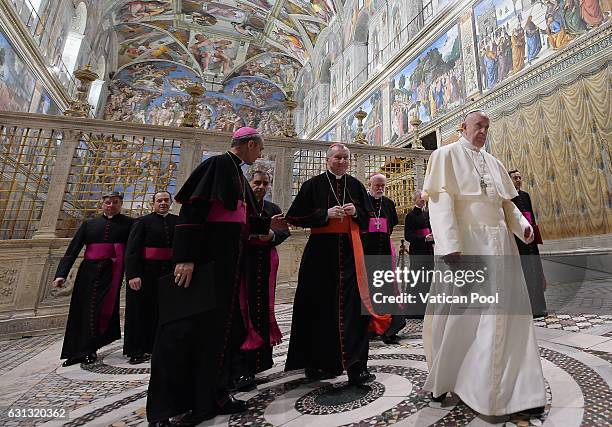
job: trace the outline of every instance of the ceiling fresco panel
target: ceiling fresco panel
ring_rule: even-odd
[[[284,89],[295,82],[300,69],[312,57],[318,37],[334,18],[337,10],[333,0],[120,0],[111,3],[107,10],[108,21],[116,33],[118,42],[117,60],[118,70],[112,83],[106,116],[115,120],[133,120],[147,123],[175,125],[183,119],[177,112],[188,98],[184,88],[201,81],[208,90],[199,109],[204,118],[201,125],[211,129],[226,129],[241,123],[251,123],[269,131],[282,131],[282,115],[278,112],[284,109]]]

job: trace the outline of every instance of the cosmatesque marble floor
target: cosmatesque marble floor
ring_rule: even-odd
[[[433,402],[422,388],[428,372],[421,341],[421,321],[411,320],[401,334],[401,346],[388,346],[379,341],[371,341],[369,368],[377,377],[367,390],[350,390],[346,394],[337,389],[348,379],[343,376],[330,381],[307,383],[301,371],[282,372],[288,346],[287,341],[275,348],[275,367],[258,377],[267,381],[251,392],[236,395],[248,402],[248,413],[230,416],[221,416],[200,425],[207,426],[341,426],[483,426],[494,425],[517,426],[612,426],[612,313],[577,313],[573,309],[571,313],[557,312],[547,318],[535,320],[547,388],[548,402],[544,415],[538,417],[510,416],[491,419],[477,415],[455,396],[448,397],[442,404]],[[59,357],[62,341],[62,335],[48,335],[0,342],[0,426],[125,426],[146,425],[145,403],[150,364],[131,366],[122,355],[122,343],[118,341],[102,349],[95,364],[88,366],[61,367]],[[8,416],[10,408],[63,408],[68,412],[64,418],[16,418]],[[280,327],[288,339],[291,321],[291,305],[278,305],[277,312]],[[607,291],[612,290],[612,281],[594,284]]]

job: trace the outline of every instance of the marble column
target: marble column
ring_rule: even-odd
[[[201,161],[201,151],[199,151],[199,144],[192,139],[183,139],[181,142],[180,161],[176,177],[176,191],[178,192],[192,172]],[[172,212],[177,214],[180,210],[180,205],[176,203],[172,207]]]
[[[415,159],[414,163],[415,173],[415,188],[422,188],[424,181],[424,160],[420,159]]]
[[[33,236],[34,239],[41,238],[55,238],[57,225],[63,202],[67,183],[71,168],[72,161],[81,135],[81,131],[66,131],[57,152],[56,157],[55,164],[51,173],[49,187],[46,199],[38,226]]]

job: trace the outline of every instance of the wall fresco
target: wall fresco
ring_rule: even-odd
[[[464,98],[463,68],[461,54],[459,31],[458,25],[454,25],[443,35],[430,45],[390,80],[391,92],[391,120],[392,130],[391,143],[413,130],[409,123],[411,118],[416,114],[425,123],[448,112],[452,109],[460,105]]]

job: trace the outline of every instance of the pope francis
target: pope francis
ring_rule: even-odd
[[[470,407],[483,415],[496,416],[519,412],[537,414],[543,411],[546,400],[543,374],[531,316],[529,298],[513,233],[526,243],[533,241],[533,231],[529,223],[511,201],[517,193],[502,163],[483,149],[489,128],[489,119],[483,111],[472,111],[464,118],[462,138],[433,152],[429,162],[423,188],[429,199],[430,220],[433,234],[436,238],[435,253],[441,266],[463,265],[462,260],[479,256],[490,265],[488,291],[495,292],[501,302],[494,306],[479,307],[479,311],[461,310],[449,304],[438,304],[432,300],[428,303],[423,330],[423,337],[429,372],[425,387],[436,401],[441,401],[449,391],[455,393]],[[450,291],[459,294],[465,290],[434,279],[431,290],[432,295]]]

